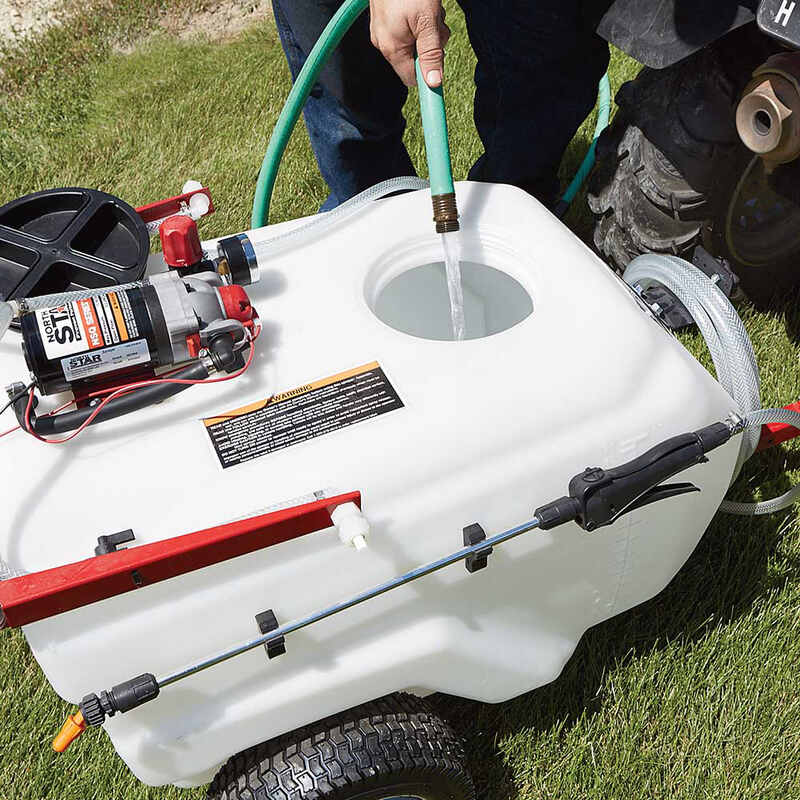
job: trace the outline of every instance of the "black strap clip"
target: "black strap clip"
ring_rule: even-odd
[[[273,610],[269,609],[261,613],[257,614],[255,618],[261,634],[266,634],[278,628],[279,624]],[[281,636],[274,639],[268,640],[265,644],[265,648],[268,658],[272,659],[286,653],[285,636]]]
[[[128,529],[120,532],[108,535],[99,536],[97,540],[98,544],[94,550],[96,556],[117,552],[121,545],[126,544],[134,540],[135,536],[132,529]]]
[[[467,571],[471,574],[483,569],[488,565],[488,558],[493,552],[493,547],[487,547],[481,549],[474,553],[467,556],[465,560],[465,566]],[[486,535],[483,529],[479,524],[475,523],[468,526],[463,529],[463,542],[466,547],[473,547],[486,539]]]

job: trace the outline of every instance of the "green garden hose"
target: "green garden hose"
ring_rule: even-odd
[[[266,225],[268,221],[270,203],[279,167],[289,140],[310,92],[317,80],[319,73],[336,47],[361,13],[368,8],[369,0],[345,0],[324,30],[308,56],[295,82],[278,119],[267,149],[258,178],[250,226],[256,228]]]
[[[597,111],[597,121],[593,140],[583,161],[573,179],[555,210],[556,215],[560,218],[564,216],[574,200],[594,166],[596,159],[596,149],[599,138],[609,124],[611,105],[611,88],[607,72],[601,80],[599,85]]]
[[[426,153],[428,165],[431,194],[436,232],[441,234],[459,231],[457,204],[453,181],[446,115],[443,90],[443,86],[433,88],[428,86],[422,75],[419,58],[415,64]]]
[[[280,164],[289,140],[309,95],[330,55],[359,16],[368,8],[369,0],[345,0],[321,34],[301,69],[278,119],[267,149],[258,178],[251,218],[251,228],[267,226],[271,200]],[[417,63],[417,74],[420,91],[420,100],[437,230],[443,232],[458,229],[458,216],[455,203],[443,94],[441,88],[430,89],[422,77]],[[610,109],[610,87],[607,74],[600,83],[598,120],[594,140],[582,165],[560,203],[565,213],[594,165],[597,139],[608,124]]]
[[[448,132],[442,86],[434,88],[429,87],[423,78],[418,58],[415,63],[426,151],[429,168],[429,180],[432,194],[445,194],[454,192],[448,136]]]

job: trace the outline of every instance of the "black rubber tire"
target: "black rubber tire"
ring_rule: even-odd
[[[209,789],[208,798],[216,800],[379,800],[410,797],[425,800],[475,800],[472,781],[466,769],[462,743],[451,727],[422,699],[408,694],[394,694],[352,709],[251,748],[231,758],[220,770]]]
[[[776,282],[793,283],[791,277],[800,274],[796,263],[777,264],[771,269],[749,269],[732,259],[724,241],[724,221],[736,183],[752,156],[740,142],[734,123],[737,102],[754,69],[776,48],[752,26],[747,26],[664,71],[644,68],[634,80],[625,84],[617,94],[618,114],[597,145],[597,165],[589,186],[588,203],[596,218],[594,244],[598,251],[621,272],[634,257],[646,252],[674,254],[689,259],[699,243],[714,256],[728,259],[751,297],[774,290]],[[790,280],[780,281],[779,274],[790,272]]]

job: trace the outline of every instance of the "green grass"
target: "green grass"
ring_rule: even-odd
[[[795,512],[755,521],[718,517],[683,570],[659,597],[588,632],[562,675],[553,684],[497,707],[442,698],[441,703],[465,737],[481,799],[526,798],[686,798],[800,798],[800,590],[798,583],[800,540]],[[203,223],[204,236],[247,228],[254,184],[266,142],[290,83],[274,30],[264,23],[228,42],[177,42],[155,34],[127,55],[114,52],[113,42],[140,36],[154,28],[154,14],[167,0],[123,3],[94,3],[65,24],[0,55],[4,91],[0,101],[0,203],[41,188],[71,184],[99,187],[138,204],[175,193],[189,176],[210,182],[219,212]],[[1,800],[202,797],[202,790],[149,789],[134,779],[100,732],[87,733],[65,757],[54,757],[48,743],[69,710],[47,684],[18,632],[1,635],[0,792]],[[741,308],[762,368],[764,404],[781,404],[800,397],[796,334],[800,328],[795,297],[784,308],[763,314],[744,304]],[[472,62],[460,13],[450,8],[454,34],[448,57],[448,103],[456,175],[462,178],[481,150],[471,122]],[[294,138],[280,176],[272,215],[277,220],[313,212],[327,194],[303,133]],[[735,488],[740,498],[766,496],[799,479],[797,451],[789,448],[754,459]],[[562,170],[565,183],[584,154],[595,120],[589,119],[569,149]],[[410,153],[422,170],[423,143],[413,98],[408,108]],[[637,64],[615,53],[611,71],[614,89],[637,72]],[[567,222],[586,238],[592,223],[579,199]],[[699,336],[688,335],[684,342],[708,364]]]

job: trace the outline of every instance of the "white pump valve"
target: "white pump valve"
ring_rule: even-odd
[[[355,503],[349,502],[338,506],[332,511],[331,518],[337,529],[340,540],[345,544],[352,546],[357,550],[364,550],[367,546],[367,537],[370,531],[369,522]]]

